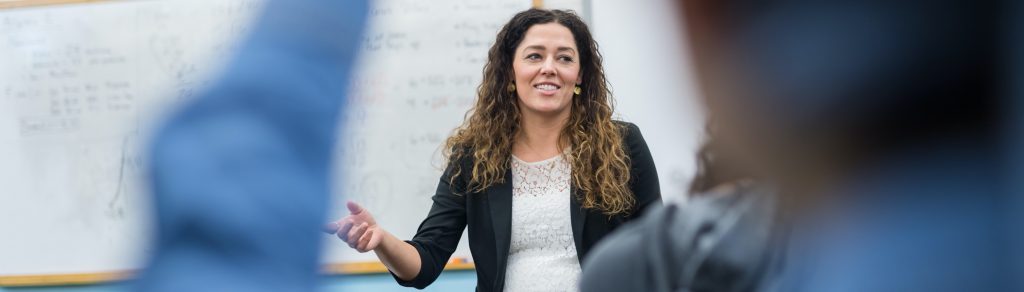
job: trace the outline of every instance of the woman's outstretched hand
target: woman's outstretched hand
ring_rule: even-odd
[[[351,247],[362,253],[376,249],[380,244],[385,231],[379,227],[370,212],[361,206],[354,202],[348,200],[347,205],[350,214],[337,221],[329,223],[325,225],[324,231],[331,234],[336,234],[338,238],[345,242]]]

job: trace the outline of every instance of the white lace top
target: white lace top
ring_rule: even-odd
[[[577,291],[580,268],[571,227],[570,208],[570,193],[571,175],[569,163],[561,155],[542,161],[529,163],[512,156],[512,180],[513,188],[511,238],[504,291]]]

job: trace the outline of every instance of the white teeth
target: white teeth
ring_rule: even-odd
[[[548,84],[538,84],[540,85],[535,85],[535,88],[542,90],[556,90],[558,87],[554,85]]]

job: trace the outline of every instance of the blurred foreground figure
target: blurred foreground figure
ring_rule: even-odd
[[[368,8],[365,1],[289,0],[268,2],[249,39],[245,41],[220,80],[204,94],[173,115],[156,136],[151,149],[151,173],[156,213],[155,252],[135,288],[144,291],[309,291],[316,288],[320,236],[318,229],[325,216],[329,197],[328,174],[338,119]]]
[[[1007,243],[1021,229],[1007,219],[1010,189],[1005,188],[999,109],[1003,91],[1007,16],[1002,2],[942,0],[924,1],[721,1],[690,0],[681,5],[708,111],[716,122],[715,140],[720,154],[773,187],[771,192],[749,190],[708,200],[696,198],[689,204],[670,204],[606,241],[585,263],[582,283],[594,284],[583,291],[1011,291],[1010,282],[1015,276],[1009,257],[1018,248]],[[620,262],[621,271],[607,268],[609,262]]]

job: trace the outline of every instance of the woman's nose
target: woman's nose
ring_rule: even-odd
[[[557,73],[554,66],[554,60],[550,59],[548,59],[542,64],[540,73],[543,75],[556,75]]]

